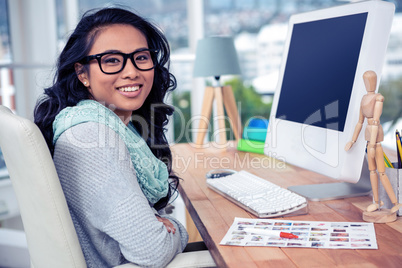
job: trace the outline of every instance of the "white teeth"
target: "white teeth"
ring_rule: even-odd
[[[119,91],[128,92],[133,92],[139,90],[139,86],[135,86],[131,87],[123,87],[119,88]]]

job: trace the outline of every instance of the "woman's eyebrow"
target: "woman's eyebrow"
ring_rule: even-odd
[[[123,53],[119,50],[111,49],[104,51],[98,54],[111,53]]]
[[[107,50],[103,52],[102,52],[98,54],[109,53],[125,53],[119,50],[114,49],[110,49],[108,50]],[[133,51],[134,52],[139,52],[144,50],[148,50],[150,48],[144,47],[140,47],[142,48],[139,48]]]

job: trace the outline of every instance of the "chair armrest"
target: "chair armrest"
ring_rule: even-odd
[[[113,267],[114,268],[130,268],[141,267],[131,263],[126,263],[128,264],[124,264]]]
[[[202,251],[197,251],[182,253],[178,254],[167,266],[167,268],[173,268],[178,267],[182,268],[185,267],[189,268],[212,267],[216,267],[216,265],[210,254],[211,253],[207,250],[200,250]],[[116,268],[128,268],[141,267],[134,264],[128,263],[130,264],[125,264],[113,267]]]

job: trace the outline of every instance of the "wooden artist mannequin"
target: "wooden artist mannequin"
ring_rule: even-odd
[[[346,144],[345,149],[347,151],[352,147],[358,137],[363,125],[364,119],[367,118],[367,126],[365,130],[365,138],[367,142],[367,147],[368,165],[370,173],[370,180],[373,193],[374,203],[369,205],[367,208],[367,212],[372,212],[380,209],[383,204],[383,202],[379,200],[378,181],[378,171],[380,178],[380,180],[386,191],[386,192],[394,206],[390,210],[391,214],[396,212],[401,205],[398,202],[389,179],[385,173],[385,166],[382,146],[381,146],[384,136],[383,130],[380,124],[380,117],[382,113],[384,98],[380,93],[375,93],[377,81],[377,76],[375,72],[371,71],[368,71],[363,74],[363,78],[367,93],[362,99],[361,104],[359,120],[357,124],[351,141]]]

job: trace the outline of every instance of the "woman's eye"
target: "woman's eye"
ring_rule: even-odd
[[[142,55],[137,55],[135,59],[135,61],[148,61],[150,58],[150,56],[146,54],[140,54]]]
[[[116,64],[121,62],[121,59],[118,57],[108,56],[110,57],[104,57],[106,58],[102,59],[102,62],[106,64]]]

